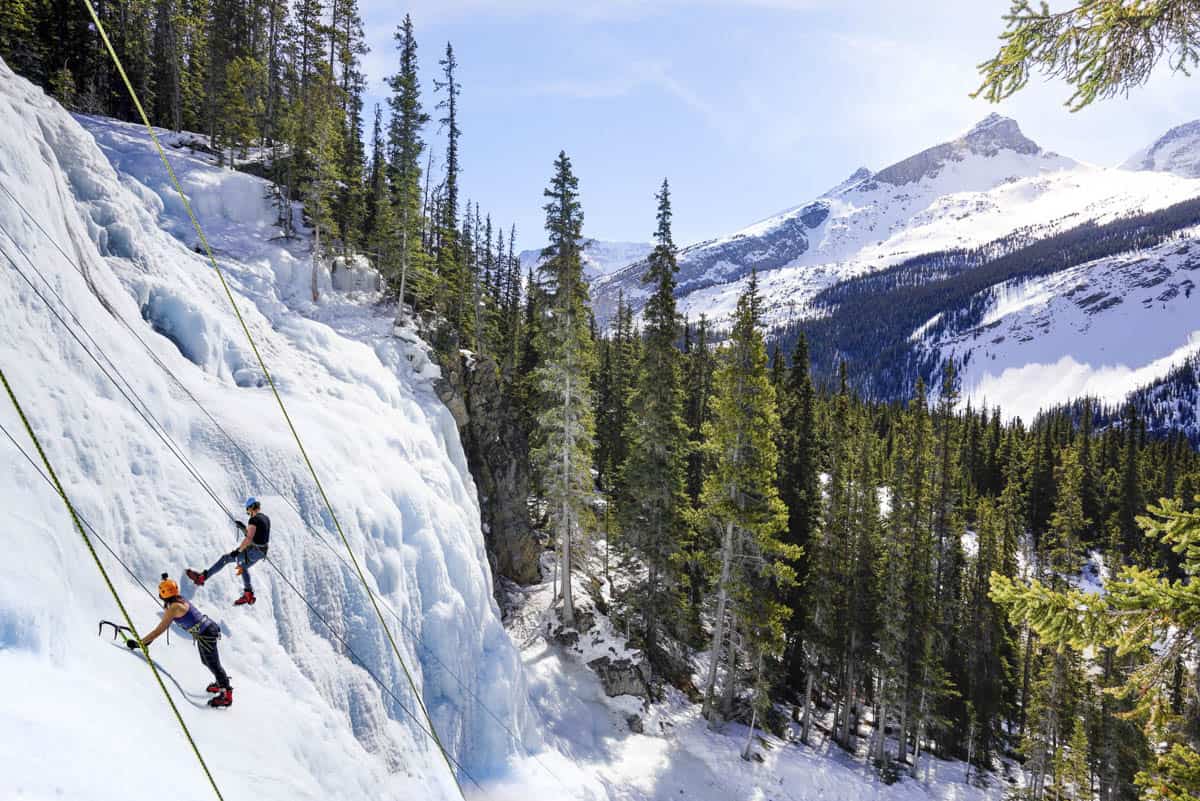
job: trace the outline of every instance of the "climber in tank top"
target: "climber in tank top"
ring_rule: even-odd
[[[189,601],[180,596],[178,584],[164,573],[159,586],[159,595],[164,604],[164,613],[158,625],[143,637],[141,644],[147,647],[173,623],[191,635],[197,646],[202,663],[213,673],[214,681],[207,686],[207,691],[215,694],[208,704],[214,707],[229,707],[232,703],[232,689],[228,676],[221,665],[218,650],[218,641],[220,637],[220,627],[205,615]],[[139,642],[131,637],[125,642],[130,649],[138,648]]]

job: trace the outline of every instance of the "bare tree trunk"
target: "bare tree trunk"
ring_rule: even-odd
[[[1018,740],[1024,736],[1029,702],[1033,632],[1032,627],[1026,626],[1026,633],[1022,671],[1021,702],[1021,707],[1018,730]]]
[[[877,703],[875,712],[876,728],[875,737],[871,749],[874,761],[880,765],[884,764],[886,756],[886,740],[887,718],[888,711],[886,703],[881,700]]]
[[[721,709],[722,715],[725,719],[729,719],[733,712],[733,703],[735,696],[737,684],[738,642],[737,637],[738,633],[736,612],[733,611],[728,631],[728,638],[729,644],[727,654],[726,680],[723,689]]]
[[[713,700],[718,666],[722,656],[721,650],[724,642],[729,583],[732,557],[733,523],[727,522],[722,537],[722,561],[721,574],[718,585],[718,599],[710,657],[710,662],[705,691],[705,698],[702,713],[711,722],[714,718]]]
[[[750,761],[752,757],[752,750],[751,750],[756,724],[758,706],[756,702],[752,702],[752,716],[749,731],[745,748],[742,755],[743,760]],[[755,681],[756,691],[761,678],[763,667],[763,656],[761,650],[758,655]]]
[[[562,559],[563,621],[565,625],[574,626],[575,620],[571,579],[571,515],[569,494],[571,486],[569,425],[568,412],[571,400],[571,371],[568,363],[563,391],[563,403],[564,425],[562,449],[562,507],[561,511]],[[570,336],[570,327],[568,323],[566,336]]]
[[[840,719],[837,739],[843,747],[850,748],[851,743],[850,732],[850,719],[855,698],[854,685],[854,667],[853,654],[856,649],[856,641],[857,633],[852,631],[848,651],[846,657],[844,703],[843,713]]]
[[[398,321],[406,320],[405,307],[406,280],[408,263],[408,199],[404,197],[401,220],[401,276],[398,307]]]
[[[922,741],[924,734],[925,702],[926,698],[926,689],[923,687],[920,693],[917,710],[917,717],[914,741],[913,760],[911,773],[914,778],[917,778],[920,759],[922,748]]]
[[[558,602],[559,594],[559,563],[556,559],[554,566],[554,569],[552,583],[552,605]]]
[[[815,666],[810,665],[806,673],[805,691],[801,738],[802,742],[808,743],[810,737],[812,722],[812,698],[814,686],[814,682]]]
[[[318,273],[321,249],[320,240],[320,226],[314,226],[315,234],[315,240],[312,259],[312,275],[311,284],[312,299],[314,303],[319,303]]]

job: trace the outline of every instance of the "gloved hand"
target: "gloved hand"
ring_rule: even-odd
[[[232,558],[236,559],[240,557],[241,553],[240,549],[235,549],[228,555]]]
[[[234,521],[237,528],[244,533],[247,529],[245,524],[240,521]]]
[[[130,638],[125,641],[127,647],[131,650],[135,650],[139,648],[140,644],[135,638]]]

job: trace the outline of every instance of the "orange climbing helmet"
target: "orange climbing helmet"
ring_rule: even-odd
[[[179,596],[179,585],[173,580],[169,578],[167,573],[162,573],[162,579],[159,584],[158,591],[160,598],[164,600]]]

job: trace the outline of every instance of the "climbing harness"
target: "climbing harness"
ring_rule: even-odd
[[[215,794],[220,801],[225,801],[203,757],[177,707],[136,631],[132,619],[114,586],[57,475],[21,406],[2,368],[0,368],[0,380],[24,427],[34,445],[59,496],[63,502],[74,524],[122,615],[131,634],[138,642],[154,677],[202,768]]]

